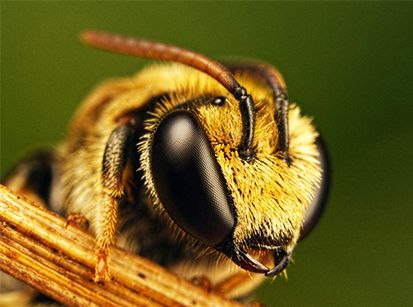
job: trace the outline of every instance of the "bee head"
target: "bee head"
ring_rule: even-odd
[[[142,139],[140,147],[141,160],[146,186],[156,203],[161,203],[171,218],[184,232],[224,254],[244,269],[269,275],[276,275],[286,267],[290,256],[298,240],[310,232],[319,217],[327,192],[326,159],[324,148],[310,119],[300,116],[298,107],[289,107],[284,82],[278,72],[270,66],[261,63],[243,64],[240,70],[262,80],[248,85],[250,81],[235,77],[232,72],[237,71],[237,67],[228,68],[200,54],[174,46],[150,41],[119,36],[103,32],[87,31],[82,34],[83,41],[91,46],[110,51],[136,56],[177,62],[196,69],[199,76],[194,77],[185,72],[182,84],[175,85],[175,90],[193,94],[169,103],[170,108],[160,107],[152,115],[146,126],[148,132]],[[261,253],[272,255],[272,270],[263,264],[255,255]],[[214,85],[210,91],[202,88],[208,78],[212,78]],[[155,83],[169,84],[170,80],[161,80],[164,73],[156,77]],[[266,90],[259,90],[264,83]]]
[[[298,107],[292,106],[289,113],[291,136],[288,162],[277,152],[278,131],[274,116],[274,107],[265,90],[258,89],[254,95],[257,105],[253,158],[247,161],[239,152],[239,140],[242,134],[241,116],[237,100],[218,91],[214,94],[192,98],[175,97],[172,101],[163,102],[162,107],[157,110],[160,116],[153,120],[149,128],[151,132],[142,144],[146,144],[146,161],[149,185],[154,196],[177,226],[187,234],[206,245],[220,252],[245,270],[274,276],[284,269],[298,240],[311,231],[317,220],[324,202],[321,196],[317,200],[313,197],[326,186],[322,170],[322,163],[326,161],[324,148],[310,119],[300,115]]]

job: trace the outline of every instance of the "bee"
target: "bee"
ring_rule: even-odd
[[[69,126],[65,139],[53,150],[39,152],[21,162],[5,179],[4,183],[16,191],[40,199],[52,210],[66,216],[82,216],[89,222],[89,229],[96,237],[96,256],[95,281],[106,282],[110,280],[110,249],[115,245],[152,260],[185,278],[204,276],[213,284],[221,284],[233,276],[245,274],[245,278],[226,294],[233,297],[244,295],[259,284],[264,278],[278,275],[287,267],[297,243],[314,228],[325,206],[329,182],[328,158],[324,143],[310,118],[301,114],[299,106],[289,103],[284,79],[273,66],[258,61],[244,61],[222,64],[197,53],[171,45],[96,31],[87,31],[82,34],[82,41],[91,46],[112,52],[170,62],[148,66],[132,77],[107,81],[95,89],[80,106]],[[6,277],[1,278],[3,291],[7,284]]]

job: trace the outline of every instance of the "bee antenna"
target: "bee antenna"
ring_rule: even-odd
[[[222,85],[239,101],[243,127],[242,136],[238,150],[240,156],[243,160],[248,161],[252,160],[253,152],[252,147],[255,124],[255,112],[253,100],[244,87],[239,84],[233,75],[228,69],[218,62],[208,58],[201,54],[175,46],[138,38],[126,37],[106,32],[96,31],[86,31],[81,34],[81,38],[84,43],[93,47],[113,52],[146,58],[177,62],[189,66],[207,74],[216,80]]]
[[[275,67],[262,62],[249,60],[247,61],[238,61],[238,63],[228,65],[231,72],[238,71],[246,71],[260,77],[270,88],[272,92],[275,105],[275,112],[274,117],[277,124],[278,132],[278,140],[277,153],[284,158],[287,163],[291,163],[291,160],[289,156],[289,136],[288,119],[289,101],[287,93],[286,85],[281,75]]]

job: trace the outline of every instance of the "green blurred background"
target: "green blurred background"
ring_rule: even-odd
[[[234,55],[262,59],[277,66],[284,75],[288,85],[290,97],[301,105],[304,112],[313,116],[329,147],[333,166],[333,184],[328,208],[318,228],[296,250],[294,264],[289,267],[287,280],[280,278],[261,287],[255,297],[270,306],[413,306],[413,195],[412,191],[413,113],[413,48],[412,25],[413,3],[280,3],[224,2],[195,3],[177,2],[7,2],[1,1],[1,174],[11,167],[16,159],[37,146],[54,144],[63,137],[66,125],[82,98],[100,81],[109,77],[131,75],[148,61],[109,54],[84,47],[78,40],[78,33],[84,28],[98,28],[178,44],[212,56]]]

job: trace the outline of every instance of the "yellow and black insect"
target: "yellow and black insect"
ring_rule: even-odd
[[[108,51],[172,62],[150,66],[131,78],[111,80],[98,87],[81,105],[70,124],[66,137],[55,151],[40,152],[19,164],[3,182],[17,191],[28,191],[40,198],[53,210],[64,215],[79,214],[85,217],[97,239],[95,281],[108,281],[110,269],[110,248],[115,244],[158,263],[186,278],[202,275],[216,283],[246,271],[253,272],[232,295],[240,295],[250,290],[266,276],[275,276],[286,268],[297,242],[308,234],[317,222],[325,202],[328,188],[328,163],[324,145],[310,118],[301,115],[298,106],[289,104],[284,81],[277,69],[264,63],[248,61],[223,65],[200,54],[170,45],[100,32],[88,31],[81,36],[86,44]]]

